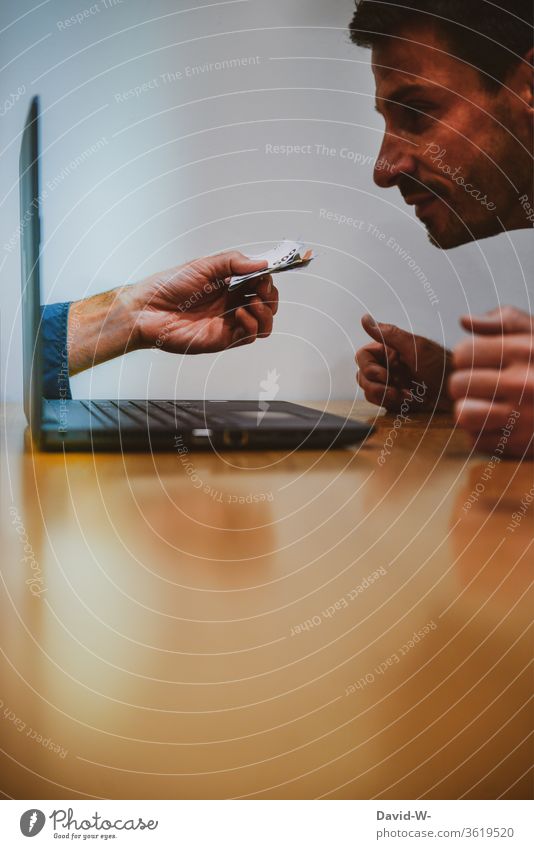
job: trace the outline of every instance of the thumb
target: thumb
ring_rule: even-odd
[[[242,275],[256,272],[268,267],[268,260],[260,259],[252,259],[237,251],[227,251],[210,257],[214,275],[220,278],[230,277],[236,275]]]
[[[401,354],[413,353],[413,336],[395,325],[386,323],[377,323],[370,314],[365,314],[362,319],[362,326],[373,339],[381,344],[393,349]]]

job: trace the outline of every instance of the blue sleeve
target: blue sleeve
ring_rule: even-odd
[[[42,325],[41,329],[43,374],[43,396],[48,399],[55,399],[70,400],[72,397],[70,389],[68,362],[68,317],[70,302],[42,306]]]

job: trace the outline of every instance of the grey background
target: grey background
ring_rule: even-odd
[[[280,399],[351,398],[355,393],[353,354],[366,338],[358,323],[364,310],[452,346],[461,337],[457,315],[509,303],[529,309],[534,264],[530,231],[520,231],[443,253],[430,246],[423,228],[396,190],[381,191],[372,183],[372,162],[378,153],[383,123],[373,109],[374,90],[369,52],[352,47],[346,30],[353,8],[350,0],[241,0],[218,3],[125,0],[97,2],[3,0],[0,8],[1,82],[1,229],[2,383],[8,399],[21,397],[20,264],[18,246],[18,152],[21,128],[31,95],[41,94],[43,114],[43,160],[44,218],[43,290],[45,302],[83,297],[203,255],[233,247],[252,253],[284,237],[302,237],[319,255],[307,271],[278,276],[281,304],[272,338],[242,349],[211,356],[179,357],[152,351],[137,352],[79,376],[72,381],[74,396],[257,398],[261,382],[273,368],[279,373]],[[440,302],[433,304],[409,264],[368,230],[373,225],[397,242],[425,272]],[[259,56],[255,63],[194,73],[188,67]],[[266,145],[312,145],[312,153],[288,156],[266,153]],[[326,220],[321,209],[363,220],[362,229]],[[153,80],[153,87],[120,103],[123,92]],[[82,22],[65,28],[66,17],[93,8]],[[315,144],[336,150],[331,156],[316,150]]]

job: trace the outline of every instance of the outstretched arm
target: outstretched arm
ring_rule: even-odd
[[[249,259],[236,251],[199,259],[155,275],[137,284],[125,286],[73,303],[69,310],[67,342],[69,373],[73,375],[98,364],[137,349],[154,347],[173,353],[207,353],[247,344],[270,335],[278,303],[278,294],[269,275],[261,278],[253,297],[228,294],[228,281],[231,276],[261,270],[266,262]]]

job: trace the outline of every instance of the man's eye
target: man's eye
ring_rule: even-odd
[[[413,102],[405,105],[406,110],[412,114],[416,116],[420,114],[424,116],[429,115],[433,111],[433,107],[431,104],[420,102]]]
[[[403,109],[403,119],[406,126],[414,129],[415,130],[422,130],[432,123],[433,117],[433,109],[431,105],[422,103],[412,103],[404,105]]]

